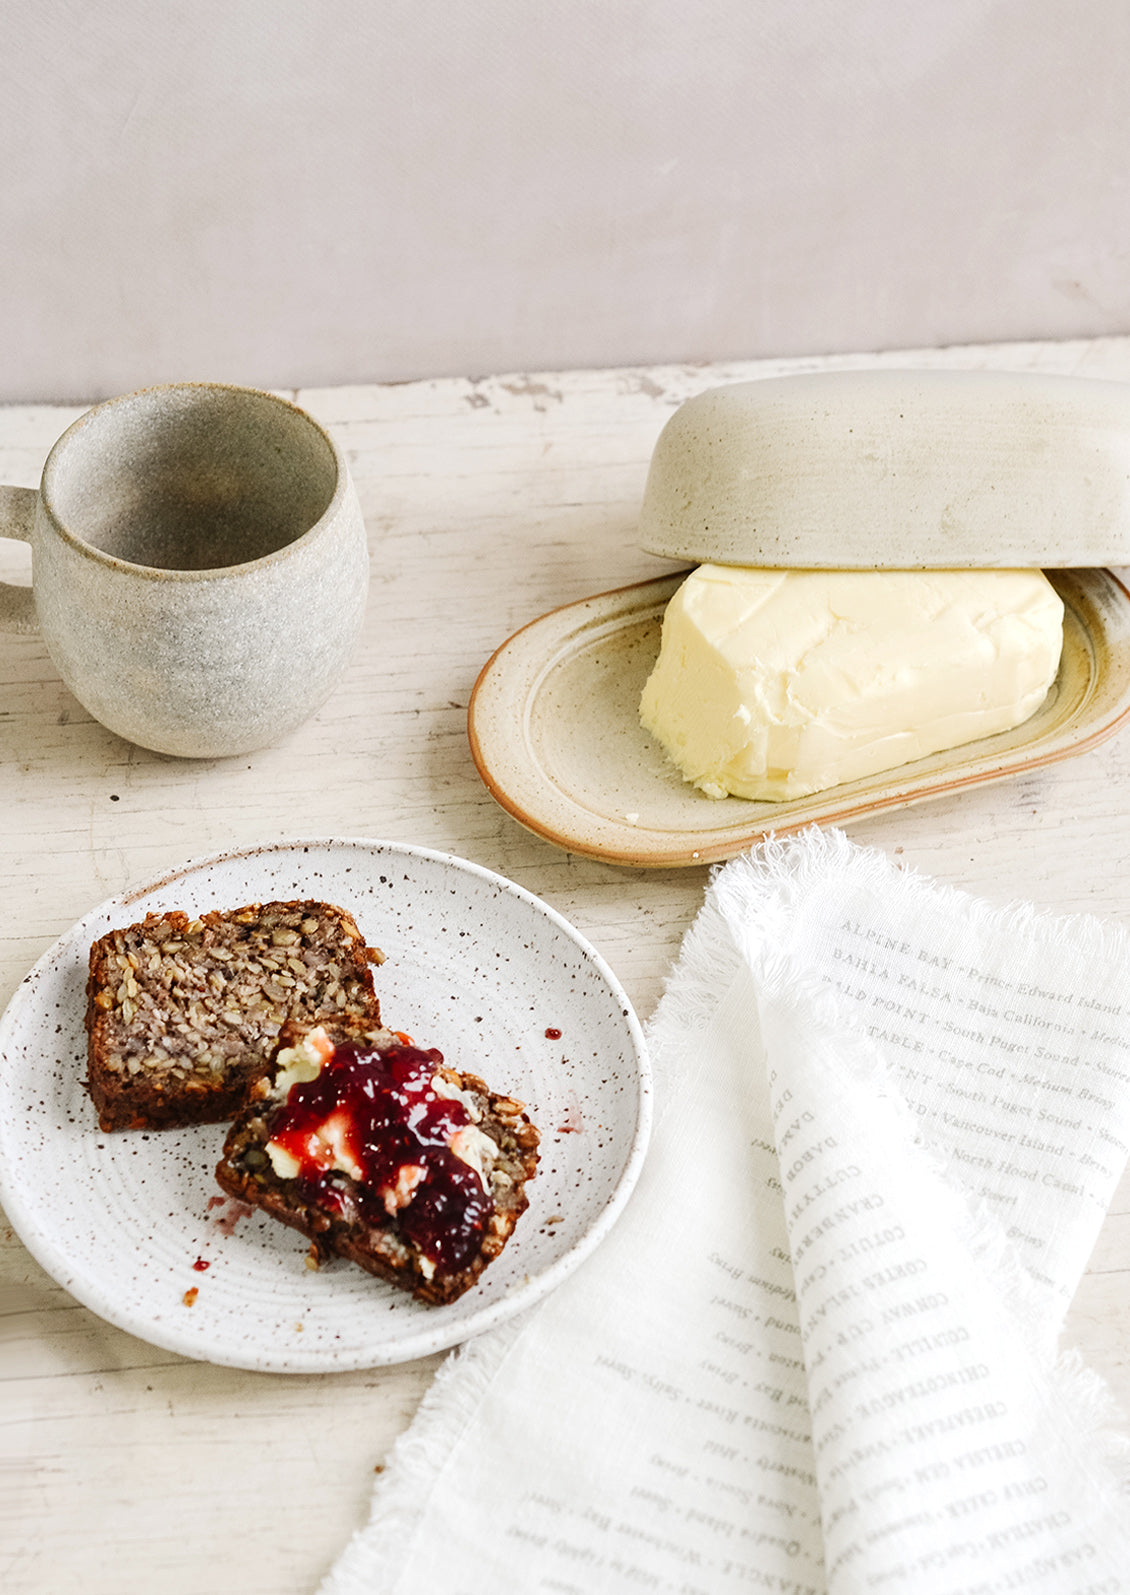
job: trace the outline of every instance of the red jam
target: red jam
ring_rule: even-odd
[[[299,1195],[307,1203],[344,1216],[354,1210],[363,1221],[382,1228],[391,1225],[407,1241],[412,1242],[443,1271],[458,1270],[476,1255],[494,1206],[476,1171],[450,1150],[450,1139],[473,1120],[463,1102],[437,1094],[431,1082],[443,1060],[441,1052],[400,1044],[381,1049],[344,1045],[336,1050],[313,1081],[295,1083],[269,1122],[270,1139],[296,1160]],[[353,1179],[332,1164],[346,1161],[357,1173]]]

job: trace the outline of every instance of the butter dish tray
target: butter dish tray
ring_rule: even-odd
[[[746,850],[769,832],[782,837],[814,823],[831,826],[1003,779],[1085,752],[1112,734],[1130,714],[1130,593],[1109,570],[1092,567],[1046,571],[1065,604],[1063,654],[1057,679],[1037,713],[1015,729],[803,798],[780,802],[708,798],[686,782],[638,720],[639,695],[657,656],[664,608],[687,572],[666,575],[572,603],[532,621],[496,650],[478,676],[468,710],[468,738],[479,774],[498,804],[528,830],[576,854],[630,867],[686,867],[723,861]]]

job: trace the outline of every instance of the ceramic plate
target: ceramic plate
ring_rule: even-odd
[[[714,862],[737,855],[771,831],[781,837],[813,823],[840,824],[877,811],[917,803],[978,783],[994,781],[1085,751],[1112,733],[1130,713],[1130,593],[1105,569],[1047,572],[1066,605],[1061,671],[1043,706],[1022,727],[805,798],[777,803],[707,798],[686,782],[638,721],[639,695],[657,656],[664,608],[686,571],[589,598],[549,613],[517,633],[492,656],[479,676],[468,711],[471,749],[483,781],[501,806],[528,829],[573,852],[623,865],[672,867]]]
[[[59,1283],[101,1317],[159,1346],[199,1359],[248,1369],[305,1372],[366,1368],[431,1354],[491,1327],[543,1296],[577,1266],[611,1227],[639,1173],[650,1123],[649,1074],[640,1026],[622,989],[599,955],[551,908],[502,877],[444,854],[366,840],[283,842],[194,863],[99,906],[72,928],[31,970],[0,1021],[0,1199],[27,1248]],[[527,1209],[506,1248],[471,1291],[447,1307],[426,1307],[345,1262],[307,1271],[303,1237],[225,1196],[213,1178],[226,1128],[208,1125],[183,1131],[102,1133],[85,1089],[84,989],[90,943],[108,929],[172,907],[194,912],[294,897],[334,901],[352,911],[367,942],[387,955],[374,974],[384,1020],[524,1102],[541,1132],[541,1159]]]

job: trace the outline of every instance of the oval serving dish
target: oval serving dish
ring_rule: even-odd
[[[1057,679],[1040,710],[1015,729],[801,799],[777,803],[708,798],[686,782],[638,721],[639,694],[658,654],[663,611],[686,571],[594,596],[548,613],[517,632],[492,655],[478,677],[469,706],[468,729],[472,754],[484,784],[503,808],[533,833],[580,855],[632,867],[682,867],[717,862],[739,854],[770,832],[782,837],[811,824],[840,824],[878,811],[914,804],[978,784],[996,781],[1087,751],[1113,733],[1130,713],[1130,592],[1105,568],[1047,571],[1065,604],[1063,657]]]

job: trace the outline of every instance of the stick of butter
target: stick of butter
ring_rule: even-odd
[[[687,779],[709,796],[784,801],[848,782],[1014,727],[1039,708],[1056,677],[1062,646],[1063,602],[1040,570],[782,570],[705,564],[692,573],[672,598],[665,614],[659,658],[641,696],[640,717]]]

